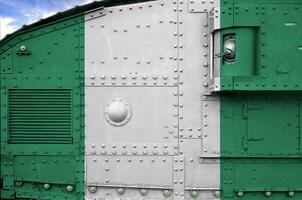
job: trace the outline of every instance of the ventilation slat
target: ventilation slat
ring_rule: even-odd
[[[43,89],[25,89],[27,90],[20,89],[16,90],[9,90],[9,142],[17,144],[68,144],[72,143],[72,111],[71,90]]]

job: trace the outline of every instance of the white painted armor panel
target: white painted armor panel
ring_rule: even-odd
[[[208,96],[211,84],[211,68],[212,64],[210,47],[212,46],[209,20],[210,12],[215,6],[219,5],[219,1],[210,1],[165,0],[107,8],[102,13],[98,10],[87,13],[85,25],[85,106],[86,182],[86,199],[172,199],[176,200],[193,199],[219,200],[220,190],[219,141],[219,98]],[[212,137],[206,138],[206,133]]]

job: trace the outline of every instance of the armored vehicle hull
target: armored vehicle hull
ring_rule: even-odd
[[[0,41],[1,91],[1,199],[34,199],[41,200],[74,199],[101,200],[109,199],[192,200],[223,200],[302,199],[301,97],[302,81],[302,5],[300,0],[192,0],[118,1],[106,0],[78,7],[25,27]]]

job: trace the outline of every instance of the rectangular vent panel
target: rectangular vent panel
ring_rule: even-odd
[[[63,89],[17,89],[15,90],[9,90],[9,143],[20,144],[68,144],[72,143],[72,109],[71,90]]]

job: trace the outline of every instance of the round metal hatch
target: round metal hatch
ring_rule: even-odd
[[[125,124],[130,120],[131,114],[131,108],[128,102],[120,98],[114,98],[116,99],[112,99],[106,106],[104,110],[104,115],[107,122],[112,125],[117,126],[121,126]]]

